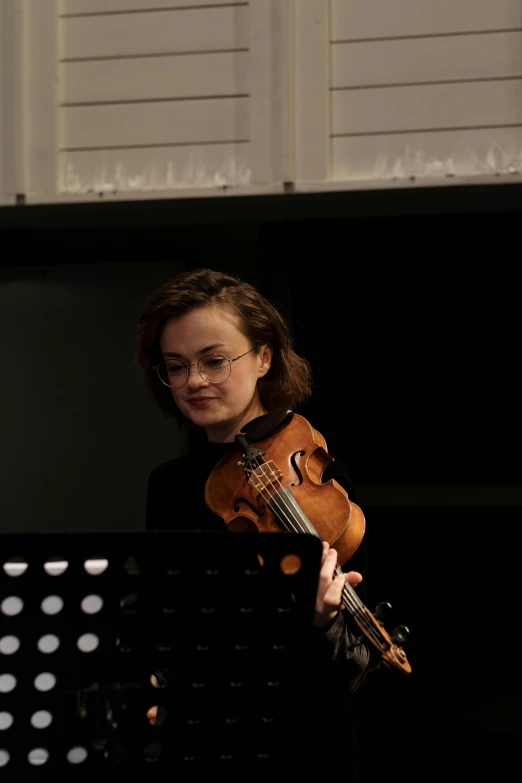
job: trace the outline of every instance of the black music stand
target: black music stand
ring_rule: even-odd
[[[280,533],[219,533],[181,532],[0,534],[0,776],[18,778],[66,769],[68,777],[90,776],[105,769],[136,770],[140,776],[165,770],[174,779],[200,772],[266,769],[279,758],[288,737],[296,662],[310,639],[322,544],[315,536]],[[155,723],[146,716],[150,707],[158,707]]]

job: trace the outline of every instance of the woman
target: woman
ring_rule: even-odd
[[[261,417],[298,408],[311,394],[312,375],[309,363],[295,352],[287,326],[277,309],[251,285],[234,276],[210,269],[201,268],[184,272],[165,284],[149,298],[139,324],[137,338],[137,359],[146,383],[156,402],[166,415],[174,417],[181,426],[204,433],[201,442],[186,454],[164,463],[150,473],[148,485],[146,524],[148,530],[196,528],[209,531],[226,530],[224,519],[210,509],[205,500],[205,486],[213,467],[234,445],[234,439],[248,423]],[[368,645],[345,611],[340,611],[345,579],[354,588],[362,582],[362,574],[356,570],[336,574],[338,558],[336,550],[323,541],[312,634],[308,653],[313,664],[324,668],[310,692],[321,698],[334,686],[338,692],[331,694],[330,721],[314,727],[315,746],[320,752],[325,743],[344,740],[346,747],[353,742],[352,734],[347,737],[345,718],[349,715],[347,699],[361,688],[367,675],[378,663],[373,645]],[[336,459],[327,465],[322,481],[335,478],[353,499],[353,488],[346,470]],[[185,497],[191,497],[190,509],[184,513],[181,500]],[[339,666],[332,670],[331,662]]]

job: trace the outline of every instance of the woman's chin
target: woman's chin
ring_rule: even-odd
[[[204,428],[212,427],[221,423],[221,419],[217,416],[215,411],[204,410],[202,409],[196,410],[192,409],[185,414],[194,425]]]

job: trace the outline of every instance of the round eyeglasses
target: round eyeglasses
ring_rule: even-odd
[[[163,361],[156,366],[156,371],[161,382],[172,389],[182,388],[187,384],[191,368],[195,366],[203,379],[213,384],[219,384],[225,382],[231,375],[231,364],[254,350],[254,347],[248,351],[232,359],[220,354],[214,354],[202,357],[196,364],[188,365],[177,359],[170,359]]]

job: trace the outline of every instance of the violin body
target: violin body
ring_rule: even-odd
[[[237,451],[231,450],[215,466],[206,481],[205,499],[209,508],[221,516],[230,531],[277,532],[283,531],[316,535],[337,550],[338,558],[335,575],[342,573],[342,566],[353,554],[361,543],[365,530],[365,518],[359,506],[351,501],[343,487],[333,479],[322,484],[323,471],[333,458],[328,454],[325,438],[303,417],[288,410],[274,425],[263,428],[261,419],[271,423],[271,416],[259,417],[244,428],[244,433],[236,436]],[[411,667],[402,646],[409,630],[402,626],[390,637],[380,620],[367,609],[352,586],[345,580],[341,602],[370,642],[380,651],[382,664],[404,673],[411,673]]]
[[[328,453],[325,439],[305,418],[293,413],[290,423],[281,425],[260,442],[255,443],[258,449],[268,455],[279,471],[276,486],[264,487],[263,494],[252,484],[241,460],[241,452],[226,454],[216,465],[207,481],[205,496],[207,504],[223,517],[226,524],[232,531],[251,530],[262,532],[280,532],[285,526],[270,507],[269,498],[275,490],[288,489],[308,519],[313,521],[313,526],[322,540],[327,541],[338,553],[339,562],[344,564],[354,553],[362,541],[365,530],[365,518],[361,508],[350,500],[346,491],[334,478],[322,484],[322,476],[327,466],[334,460]]]

